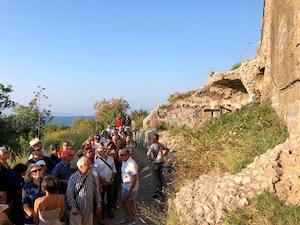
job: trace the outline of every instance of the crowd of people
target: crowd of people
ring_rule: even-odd
[[[116,117],[116,127],[110,126],[100,134],[95,135],[84,142],[80,150],[76,151],[72,143],[65,141],[60,144],[54,143],[49,146],[49,154],[43,147],[43,142],[36,137],[29,142],[30,152],[26,165],[19,163],[12,170],[8,164],[11,153],[10,147],[3,145],[0,150],[0,225],[34,225],[59,225],[63,224],[80,225],[106,224],[106,218],[113,218],[115,209],[121,206],[124,212],[125,217],[121,219],[120,224],[136,224],[136,202],[139,186],[138,167],[134,157],[134,151],[135,145],[132,139],[133,135],[130,118],[126,117],[125,123]],[[156,191],[152,197],[162,197],[162,176],[163,156],[167,154],[169,149],[158,141],[159,135],[154,133],[152,141],[147,153],[147,157],[152,163],[152,174]]]
[[[65,140],[61,145],[54,143],[50,145],[50,155],[43,147],[43,142],[36,137],[29,142],[30,153],[26,164],[18,164],[12,169],[7,165],[12,151],[7,145],[0,148],[0,224],[12,224],[21,225],[25,224],[58,225],[65,223],[72,225],[82,225],[105,224],[106,218],[114,218],[114,209],[121,206],[126,216],[119,222],[125,224],[134,224],[136,220],[136,207],[135,202],[139,188],[138,167],[133,155],[134,144],[132,140],[131,123],[127,117],[124,123],[117,118],[117,127],[110,126],[100,134],[98,134],[84,142],[80,150],[75,151],[73,144]]]

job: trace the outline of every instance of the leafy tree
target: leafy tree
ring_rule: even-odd
[[[96,110],[96,120],[98,123],[100,129],[105,129],[108,125],[113,124],[115,124],[117,116],[123,119],[126,115],[126,113],[129,108],[129,103],[125,100],[122,98],[114,98],[110,100],[105,99],[101,100],[100,100],[95,103],[94,107]]]
[[[130,116],[132,119],[133,120],[136,122],[136,128],[139,129],[143,126],[143,121],[148,114],[149,113],[145,110],[141,109],[139,110],[135,110],[131,112]]]
[[[15,104],[16,103],[11,100],[10,99],[10,94],[13,90],[11,85],[8,85],[6,86],[0,83],[0,144],[10,144],[10,141],[15,138],[12,138],[12,137],[15,133],[12,125],[11,118],[3,115],[1,115],[1,111],[7,108],[14,106]]]
[[[29,139],[31,135],[32,136],[36,137],[40,137],[42,131],[46,124],[50,122],[53,118],[51,115],[51,111],[46,109],[41,109],[41,98],[48,98],[43,93],[45,89],[38,86],[38,91],[34,91],[35,97],[29,102],[28,106],[18,105],[14,107],[13,111],[15,114],[14,119],[15,123],[15,127],[20,136],[21,136],[26,139]]]
[[[7,108],[14,106],[15,103],[11,100],[10,99],[10,95],[9,95],[13,90],[11,85],[5,86],[4,85],[0,83],[0,113],[1,115],[1,111]]]

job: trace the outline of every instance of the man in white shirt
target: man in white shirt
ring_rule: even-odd
[[[125,148],[119,150],[119,156],[122,161],[122,169],[121,167],[122,175],[122,182],[123,180],[121,195],[121,200],[122,206],[127,217],[121,220],[120,223],[136,224],[136,204],[135,202],[137,198],[139,185],[138,174],[138,168],[137,164],[135,160],[131,158],[129,149]]]
[[[103,148],[97,148],[97,152],[99,156],[94,162],[94,166],[100,178],[101,182],[101,196],[103,200],[106,192],[107,196],[107,205],[106,207],[107,211],[107,215],[109,218],[113,218],[114,216],[112,212],[113,198],[112,184],[116,173],[116,169],[115,165],[114,160],[111,156],[108,155],[108,153],[107,149]],[[104,204],[104,201],[101,202]],[[104,205],[101,207],[104,208]]]

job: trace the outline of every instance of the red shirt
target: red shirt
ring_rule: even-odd
[[[116,125],[118,129],[121,125],[122,127],[122,120],[121,119],[117,119],[116,124]]]

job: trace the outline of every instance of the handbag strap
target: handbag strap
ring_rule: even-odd
[[[74,191],[74,198],[75,200],[77,196],[84,186],[85,183],[87,179],[88,175],[84,178],[84,179],[81,185],[76,191],[75,193]]]
[[[113,170],[111,166],[112,165],[110,165],[105,161],[107,160],[104,160],[101,156],[99,157],[101,161],[102,160],[113,172]]]

